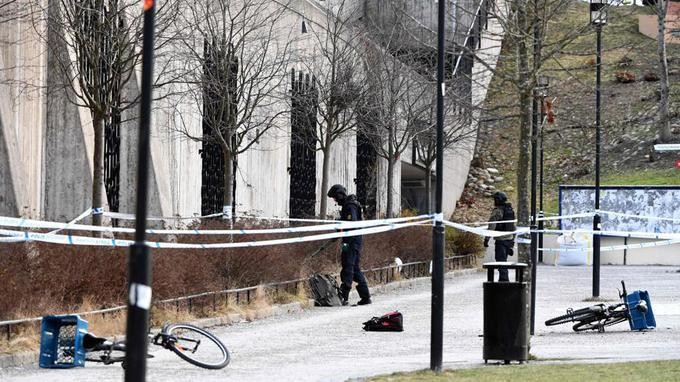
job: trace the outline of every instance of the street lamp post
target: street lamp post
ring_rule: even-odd
[[[542,82],[548,77],[542,76],[537,76],[536,86],[534,87],[533,102],[533,114],[531,138],[532,145],[531,148],[531,244],[530,248],[531,256],[531,285],[530,324],[530,334],[534,335],[535,323],[536,280],[538,257],[538,236],[536,232],[537,224],[536,196],[537,192],[537,178],[538,158],[537,154],[538,138],[538,130],[541,122],[539,122],[538,101],[538,97],[544,97],[544,93],[547,89]]]
[[[600,203],[600,164],[601,136],[600,132],[601,126],[601,120],[600,116],[601,106],[601,62],[602,40],[602,28],[607,22],[607,17],[606,0],[590,0],[590,23],[595,26],[597,37],[596,60],[596,143],[595,147],[596,151],[595,162],[595,208],[596,212],[593,218],[593,280],[592,297],[599,297],[600,281],[600,236],[597,231],[601,230],[601,218],[599,214]]]
[[[538,214],[539,218],[544,218],[543,192],[543,162],[544,160],[543,131],[545,116],[545,98],[547,95],[549,84],[549,77],[540,74],[537,78],[537,89],[536,87],[537,94],[541,99],[539,126],[539,173],[539,210]],[[539,219],[538,224],[539,235],[538,233],[538,248],[543,248],[543,235],[542,231],[544,228],[544,221]],[[543,253],[541,250],[538,254],[538,260],[541,264],[543,261]]]

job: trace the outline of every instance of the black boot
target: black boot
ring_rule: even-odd
[[[342,306],[346,306],[349,304],[348,301],[349,294],[350,290],[345,288],[344,289],[344,285],[341,285],[339,295]]]
[[[370,297],[364,297],[366,298],[361,298],[357,305],[367,305],[372,303],[372,301]]]

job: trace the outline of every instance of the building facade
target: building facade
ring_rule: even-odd
[[[54,49],[61,40],[53,37],[62,32],[33,17],[17,17],[0,23],[0,214],[67,222],[92,207],[92,199],[94,134],[90,109],[78,105],[72,81],[60,65],[65,55],[73,55],[68,46]],[[293,50],[277,85],[285,96],[280,104],[264,106],[256,114],[277,113],[286,109],[276,121],[276,126],[260,136],[256,129],[242,139],[251,148],[239,154],[233,167],[235,184],[234,203],[237,214],[286,217],[307,217],[317,215],[326,190],[321,189],[323,154],[312,140],[305,141],[304,129],[315,129],[312,116],[319,113],[314,101],[316,75],[305,62],[316,54],[322,41],[312,36],[311,30],[322,30],[330,15],[351,10],[357,28],[371,16],[389,21],[388,1],[292,0],[288,2],[271,1],[271,7],[282,7],[276,39],[280,43],[289,43]],[[149,216],[195,216],[218,211],[225,185],[223,160],[219,149],[203,141],[189,138],[207,134],[203,100],[187,96],[191,84],[176,78],[158,90],[152,117]],[[343,134],[329,152],[329,184],[342,183],[359,196],[373,216],[386,216],[386,162],[355,128]],[[106,119],[104,156],[105,210],[132,213],[135,209],[138,126],[136,107],[129,107]],[[398,214],[400,208],[427,209],[423,204],[425,170],[414,150],[407,150],[394,168],[393,213]],[[476,136],[470,133],[470,139],[453,146],[446,152],[444,179],[444,214],[450,216],[465,183]],[[471,0],[451,16],[450,45],[455,52],[456,44],[470,47],[481,42],[486,21],[476,18],[480,4]],[[458,83],[467,83],[465,97],[470,103],[484,99],[485,89],[473,90],[472,83],[485,83],[484,74],[474,72],[472,59],[461,54],[451,56],[450,71],[458,65]],[[436,19],[436,5],[415,1],[396,2],[409,13],[431,27]],[[171,55],[179,47],[169,44],[158,49],[156,67],[171,73],[187,63]],[[117,85],[113,94],[120,99],[133,100],[139,95],[140,70],[138,65],[130,79]],[[475,119],[467,116],[467,128],[476,131]],[[45,11],[50,13],[52,2],[46,0],[41,3]],[[460,118],[452,112],[449,119]]]

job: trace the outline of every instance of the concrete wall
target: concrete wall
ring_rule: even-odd
[[[34,26],[28,19],[15,19],[0,24],[0,214],[14,216],[20,214],[33,217],[39,216],[41,212],[43,146],[43,129],[45,121],[45,95],[36,90],[37,86],[44,83],[46,58],[44,54],[44,46],[38,42],[37,34],[41,26]],[[11,12],[17,4],[11,4],[3,8],[3,12]]]
[[[666,43],[673,44],[680,44],[680,34],[676,33],[670,33],[674,30],[680,30],[680,3],[676,2],[669,2],[668,11],[666,17],[666,32],[665,37]],[[658,19],[656,15],[639,15],[639,32],[653,39],[657,40],[658,30]]]

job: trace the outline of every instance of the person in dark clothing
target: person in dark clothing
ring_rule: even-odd
[[[495,192],[493,196],[494,200],[494,208],[489,219],[488,229],[498,231],[513,232],[517,229],[513,220],[515,220],[515,214],[510,202],[508,202],[506,194],[502,192]],[[514,234],[506,235],[495,237],[495,260],[501,262],[505,262],[509,256],[513,256]],[[507,269],[499,270],[499,281],[509,281]],[[485,237],[484,242],[484,247],[488,247],[490,237]]]
[[[367,282],[360,268],[360,259],[363,240],[362,236],[342,237],[342,250],[341,259],[342,269],[340,274],[341,280],[341,297],[343,305],[347,305],[349,294],[353,281],[357,283],[356,288],[361,300],[356,305],[362,305],[371,304],[371,298]],[[349,221],[358,221],[362,220],[361,207],[355,195],[347,195],[347,191],[343,185],[335,184],[329,190],[327,194],[330,198],[334,199],[336,203],[342,207],[340,215],[340,220]]]

